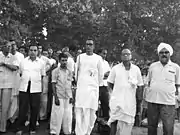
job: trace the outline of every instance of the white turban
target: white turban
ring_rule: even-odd
[[[164,43],[160,43],[157,49],[158,53],[158,55],[160,51],[165,48],[166,49],[170,52],[170,56],[172,56],[173,52],[173,48],[168,44]]]

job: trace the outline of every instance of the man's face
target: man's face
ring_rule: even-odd
[[[24,48],[20,48],[19,50],[20,54],[21,52],[24,56],[26,53]]]
[[[86,43],[86,52],[93,52],[94,48],[94,44],[93,40],[87,40]]]
[[[53,50],[50,48],[48,49],[48,53],[51,57],[53,53]]]
[[[38,53],[40,53],[41,55],[42,51],[42,46],[38,46]]]
[[[17,46],[14,41],[13,43],[12,41],[11,48],[12,46],[11,50],[14,51],[18,50],[17,49]]]
[[[2,49],[5,53],[9,53],[11,50],[11,42],[10,42],[6,43],[6,44]]]
[[[67,66],[67,62],[68,58],[61,58],[60,61],[61,68],[66,68]]]
[[[32,57],[36,57],[38,53],[38,50],[37,46],[31,46],[29,50],[29,56]]]
[[[44,51],[43,50],[42,55],[48,57],[48,51]]]
[[[100,55],[104,60],[106,58],[107,54],[107,50],[103,50],[100,54]]]
[[[126,49],[122,50],[121,57],[121,59],[124,63],[126,61],[130,61],[132,58],[131,51],[129,49]]]
[[[170,58],[170,52],[165,48],[163,48],[159,53],[159,60],[160,60],[162,64],[167,64]]]

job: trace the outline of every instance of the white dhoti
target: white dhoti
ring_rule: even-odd
[[[42,120],[46,119],[47,115],[47,108],[48,94],[48,76],[45,76],[43,82],[44,80],[43,93],[41,95],[40,112],[39,111],[40,120]]]
[[[77,108],[75,109],[76,117],[76,125],[75,129],[76,135],[90,135],[92,130],[93,129],[96,118],[96,110],[84,108],[85,109],[81,108]]]
[[[71,134],[72,128],[72,104],[69,103],[69,99],[58,99],[60,100],[60,104],[59,106],[55,105],[54,100],[53,98],[52,112],[51,113],[50,129],[50,133],[53,134],[59,135],[61,130],[61,126],[62,126],[64,134]]]
[[[14,88],[13,87],[11,96],[11,100],[8,116],[8,120],[9,118],[12,123],[13,123],[18,116],[19,109],[18,105],[19,99],[18,101],[19,97],[19,93],[18,89]]]
[[[11,99],[12,88],[0,88],[0,132],[6,132],[6,127],[7,121],[9,110]]]
[[[19,100],[19,90],[20,80],[20,76],[17,72],[16,75],[14,77],[14,88],[12,88],[11,99],[11,100],[8,116],[8,120],[9,118],[12,123],[13,123],[18,116],[19,108],[19,104],[18,106]]]
[[[116,135],[131,135],[132,127],[133,129],[133,124],[130,124],[126,122],[122,121],[118,121],[117,126],[117,128]]]
[[[133,127],[135,118],[134,118],[136,110],[136,106],[133,105],[134,103],[127,101],[130,99],[128,99],[123,102],[124,101],[119,101],[119,99],[114,97],[111,97],[110,104],[110,117],[108,121],[108,125],[111,125],[111,123],[117,120],[118,122],[117,126],[117,130],[116,135],[131,135],[132,127]],[[133,107],[132,105],[131,108],[128,106],[127,105],[129,104],[132,103]],[[126,109],[130,108],[129,109],[129,110]],[[119,104],[122,103],[124,104]]]

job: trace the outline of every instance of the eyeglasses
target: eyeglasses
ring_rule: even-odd
[[[159,54],[169,54],[169,51],[163,51],[165,52],[161,51],[163,52],[159,52]]]
[[[130,53],[122,53],[122,56],[130,56],[132,54]]]
[[[32,51],[36,52],[38,50],[34,50],[30,49],[30,51]]]
[[[91,43],[85,45],[91,46],[94,44],[89,44]]]

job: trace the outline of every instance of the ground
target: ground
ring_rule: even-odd
[[[47,129],[47,122],[43,122],[39,124],[41,125],[40,126],[37,131],[37,135],[48,135],[49,131]],[[147,128],[139,127],[134,127],[132,133],[132,135],[147,135]],[[179,124],[176,120],[174,131],[174,135],[180,135],[180,122]],[[162,132],[162,128],[158,128],[158,135],[163,135]],[[11,132],[9,132],[7,133],[2,135],[15,135],[15,133]],[[91,134],[94,135],[99,135],[101,134],[95,133]],[[29,135],[28,133],[24,133],[26,134],[22,134],[25,135]]]

